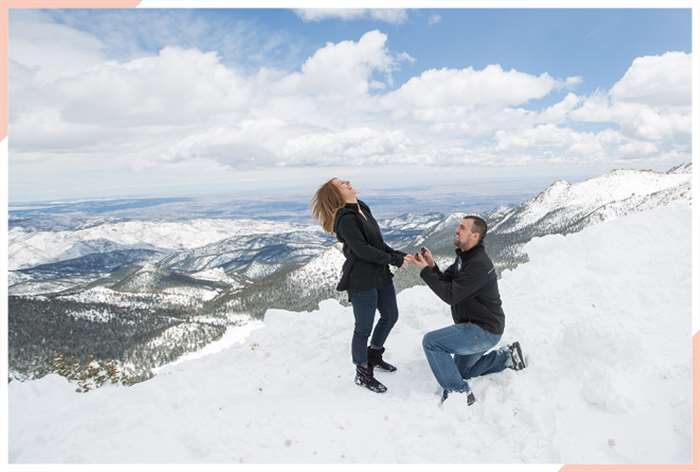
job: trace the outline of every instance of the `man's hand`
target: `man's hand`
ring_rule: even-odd
[[[428,263],[420,253],[417,253],[414,257],[415,261],[414,262],[419,271],[425,268],[426,267],[428,267]]]
[[[404,256],[404,261],[402,267],[406,266],[411,263],[413,263],[415,262],[415,258],[413,255],[409,254]]]
[[[430,250],[426,248],[421,248],[421,252],[420,253],[425,261],[426,261],[427,265],[431,267],[431,268],[435,266],[435,264],[433,256]]]

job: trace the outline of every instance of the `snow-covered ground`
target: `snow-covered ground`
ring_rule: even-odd
[[[353,323],[351,309],[329,299],[317,311],[302,314],[270,309],[263,327],[250,331],[246,339],[216,353],[163,368],[154,379],[131,387],[106,387],[80,395],[60,376],[9,385],[9,458],[11,463],[118,462],[332,462],[399,462],[674,463],[691,461],[690,208],[686,202],[594,225],[576,234],[538,238],[525,246],[531,261],[504,275],[500,285],[508,322],[502,343],[520,339],[531,365],[521,373],[509,370],[470,381],[478,401],[471,408],[456,394],[439,408],[436,387],[420,346],[423,333],[450,324],[449,309],[422,285],[399,293],[400,318],[387,343],[387,359],[400,368],[395,374],[377,373],[390,390],[382,396],[354,386],[349,344]]]

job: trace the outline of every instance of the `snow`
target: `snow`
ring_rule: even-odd
[[[196,248],[228,238],[254,234],[277,234],[281,232],[306,231],[315,229],[304,225],[273,221],[265,221],[242,219],[195,219],[184,222],[133,221],[102,224],[78,230],[62,231],[26,231],[21,228],[12,228],[8,234],[8,269],[14,270],[33,266],[53,260],[73,247],[78,241],[105,240],[124,245],[146,245],[157,248],[173,250],[183,250]]]
[[[519,339],[530,364],[523,372],[508,371],[470,380],[478,402],[470,407],[455,394],[440,408],[435,383],[420,346],[426,332],[452,323],[448,308],[423,285],[404,290],[398,296],[400,317],[387,342],[386,359],[400,367],[396,374],[377,373],[390,390],[381,396],[354,385],[349,345],[353,326],[352,310],[331,299],[321,303],[318,311],[298,313],[269,309],[263,326],[245,333],[245,340],[223,341],[219,351],[162,368],[153,379],[130,387],[110,386],[82,394],[58,375],[9,384],[9,458],[11,463],[115,462],[148,463],[208,462],[213,463],[364,463],[368,462],[439,463],[686,463],[691,460],[690,205],[685,202],[593,225],[576,234],[547,236],[533,240],[525,247],[531,261],[503,274],[500,284],[507,319],[502,344]]]
[[[198,279],[225,283],[229,285],[233,288],[237,288],[243,285],[235,279],[231,277],[221,268],[213,268],[197,272],[191,274],[191,277]]]
[[[89,320],[94,322],[98,322],[105,323],[110,321],[114,316],[107,310],[88,309],[86,310],[82,310],[70,312],[69,311],[68,315],[76,319],[82,319]]]
[[[82,303],[104,303],[116,306],[129,308],[148,309],[152,308],[154,304],[161,306],[187,306],[210,300],[219,294],[219,291],[196,287],[172,287],[164,289],[160,292],[150,293],[136,293],[113,290],[107,287],[97,286],[74,294],[58,296],[58,300],[70,300]],[[213,318],[214,322],[221,322],[220,318]],[[197,317],[201,322],[205,318]]]
[[[97,279],[107,276],[108,274],[95,273],[86,276],[64,277],[60,279],[40,280],[29,279],[14,284],[9,287],[8,293],[15,295],[30,295],[56,293],[90,283]]]
[[[342,267],[345,261],[345,257],[342,252],[342,244],[336,243],[317,257],[313,259],[302,267],[291,272],[286,282],[296,287],[300,292],[300,297],[308,296],[316,283],[316,286],[323,285],[330,285],[335,286],[339,277],[342,272]]]
[[[149,294],[133,294],[126,292],[118,292],[106,287],[98,286],[80,292],[75,294],[59,296],[58,300],[71,300],[83,303],[104,303],[122,307],[128,307],[145,309],[151,306],[148,302],[154,297]]]
[[[263,321],[250,319],[248,315],[241,314],[229,316],[229,320],[236,318],[242,324],[239,326],[229,326],[223,336],[218,340],[208,344],[203,348],[198,351],[189,353],[179,358],[173,362],[153,369],[155,373],[160,373],[169,369],[176,365],[211,355],[242,342],[248,337],[251,332],[264,326]],[[197,321],[206,321],[199,317]]]
[[[617,170],[604,175],[574,184],[570,184],[564,181],[558,181],[554,183],[539,195],[529,200],[523,205],[523,209],[518,215],[519,221],[506,230],[512,233],[536,222],[553,210],[565,208],[569,212],[592,212],[603,205],[628,199],[634,196],[643,196],[652,194],[660,191],[682,186],[690,183],[691,173],[660,173],[652,171],[624,170]],[[492,231],[504,224],[513,215],[509,216],[493,227]]]
[[[208,301],[216,297],[220,292],[216,290],[207,289],[196,287],[171,287],[162,290],[161,294],[163,294],[171,303],[186,305],[194,299],[204,301]]]
[[[33,279],[30,275],[20,272],[14,271],[8,271],[8,286],[10,287],[13,285],[21,283]]]
[[[254,280],[263,278],[274,273],[282,267],[282,264],[266,263],[259,262],[254,260],[246,269],[244,272],[244,275],[249,278]]]

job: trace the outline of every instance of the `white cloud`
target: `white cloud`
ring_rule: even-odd
[[[100,123],[104,126],[119,127],[185,125],[223,113],[229,114],[241,109],[246,103],[249,92],[247,83],[233,71],[223,66],[215,52],[203,53],[197,50],[184,50],[177,48],[165,48],[156,56],[150,56],[122,63],[105,62],[71,78],[63,78],[45,86],[43,93],[51,97],[52,105],[68,123]]]
[[[559,148],[574,144],[576,133],[569,129],[556,126],[552,124],[544,124],[516,132],[512,132],[500,130],[495,133],[497,144],[494,150],[501,151],[507,151],[515,149],[524,149],[540,147],[548,148],[554,147]]]
[[[503,131],[496,132],[497,144],[494,149],[503,153],[534,152],[544,155],[556,155],[569,162],[589,162],[609,160],[616,158],[629,159],[633,158],[638,159],[645,158],[657,154],[661,151],[657,145],[651,142],[627,138],[616,130],[607,129],[596,133],[578,131],[568,128],[549,124],[545,124],[522,130],[509,132]]]
[[[579,108],[571,112],[570,117],[578,121],[602,123],[616,123],[627,136],[650,140],[679,139],[685,141],[689,139],[691,128],[691,119],[690,106],[684,109],[676,107],[655,107],[642,103],[637,103],[629,101],[617,101],[613,96],[597,94],[587,98]]]
[[[338,8],[332,9],[315,8],[311,9],[297,9],[293,11],[304,21],[315,22],[330,19],[336,19],[346,21],[362,19],[369,19],[386,22],[392,24],[400,24],[406,21],[408,16],[406,10],[402,9],[350,9]]]
[[[612,86],[610,91],[593,94],[584,101],[580,107],[571,113],[571,119],[591,122],[616,123],[627,136],[636,139],[659,141],[672,141],[690,145],[691,119],[690,97],[691,79],[691,55],[681,52],[668,52],[658,56],[647,56],[636,58],[621,79]]]
[[[648,156],[657,153],[659,150],[657,146],[653,143],[647,142],[629,142],[620,147],[620,153],[623,157],[628,158],[639,158]]]
[[[566,78],[565,82],[565,86],[569,87],[573,87],[579,85],[583,82],[583,78],[580,76],[571,76]]]
[[[554,90],[559,83],[547,73],[536,76],[514,70],[504,71],[500,65],[490,65],[478,71],[470,67],[462,69],[432,69],[425,71],[419,76],[412,78],[397,90],[384,97],[384,104],[389,108],[416,109],[426,109],[459,106],[471,107],[484,105],[495,106],[520,105],[534,99],[542,98]]]
[[[442,19],[442,17],[438,14],[433,13],[429,15],[427,21],[428,25],[434,25],[440,23]]]
[[[294,165],[336,165],[351,162],[356,165],[379,164],[387,164],[395,161],[397,157],[405,161],[411,161],[412,141],[403,130],[387,130],[368,128],[364,127],[332,132],[307,134],[290,139],[286,144],[282,152],[289,164]]]
[[[301,72],[292,74],[286,77],[278,84],[278,88],[282,93],[295,94],[302,93],[321,96],[342,97],[361,95],[368,93],[373,72],[381,72],[389,81],[392,68],[396,66],[396,59],[391,56],[385,46],[387,39],[386,35],[378,31],[371,31],[364,34],[359,41],[344,41],[337,43],[328,43],[322,48],[318,50],[302,65]]]
[[[406,10],[400,9],[370,9],[369,12],[370,17],[375,20],[382,21],[393,24],[400,24],[406,21],[408,16]]]
[[[653,106],[671,107],[676,106],[691,106],[691,55],[683,52],[668,52],[659,56],[645,56],[636,58],[624,75],[612,88],[610,92],[611,98],[616,101],[638,103]]]
[[[401,62],[406,61],[404,62],[415,63],[416,59],[406,52],[405,51],[400,53],[397,56],[397,60]]]
[[[256,134],[251,134],[245,125],[238,129],[218,128],[209,130],[205,133],[188,136],[169,149],[161,156],[164,160],[174,162],[185,162],[194,159],[212,160],[229,167],[238,168],[250,168],[272,166],[278,163],[277,156],[268,147],[266,142],[255,139]]]
[[[472,67],[425,70],[394,89],[391,76],[403,63],[415,61],[408,52],[391,52],[387,35],[375,29],[357,39],[328,43],[314,52],[295,70],[262,68],[247,74],[223,63],[218,52],[172,47],[133,59],[117,61],[101,57],[101,46],[90,38],[62,31],[65,42],[48,57],[36,48],[17,49],[10,62],[10,143],[13,166],[46,164],[39,171],[50,174],[52,166],[70,166],[72,162],[95,167],[102,161],[126,175],[157,173],[179,181],[207,180],[205,173],[217,172],[222,176],[250,169],[348,167],[362,168],[387,164],[409,166],[526,165],[620,161],[624,159],[669,160],[690,156],[690,106],[684,91],[691,74],[682,71],[674,78],[667,77],[671,67],[686,67],[690,56],[681,52],[637,59],[613,88],[586,96],[567,91],[583,82],[580,76],[556,78],[544,71],[537,75],[491,65],[478,70]],[[73,67],[59,68],[63,50],[69,58],[86,58]],[[548,106],[531,106],[538,99],[547,99]],[[23,39],[40,33],[23,31]]]
[[[10,26],[8,48],[9,59],[26,67],[36,69],[35,81],[39,84],[47,84],[59,78],[71,77],[91,68],[98,66],[106,60],[104,53],[104,45],[101,40],[90,34],[54,22],[44,13],[39,10],[21,10],[13,9],[10,13]]]
[[[566,97],[559,102],[547,108],[540,112],[537,121],[540,122],[545,122],[554,123],[563,121],[568,118],[569,113],[575,109],[580,104],[581,100],[578,96],[572,93],[568,93]]]
[[[602,143],[598,140],[596,135],[592,133],[577,133],[573,135],[577,138],[575,142],[571,144],[565,152],[564,156],[568,157],[572,156],[582,158],[588,161],[592,161],[604,159],[606,150]]]
[[[102,123],[76,123],[65,120],[59,109],[43,108],[20,114],[17,118],[10,123],[9,131],[12,141],[12,149],[20,151],[31,151],[36,154],[43,155],[45,160],[52,152],[61,153],[71,152],[75,154],[89,151],[112,139],[116,134]]]

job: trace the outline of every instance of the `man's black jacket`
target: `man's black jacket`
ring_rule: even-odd
[[[364,202],[358,200],[358,204],[347,204],[337,212],[334,224],[334,231],[339,241],[343,243],[343,252],[346,258],[341,279],[337,287],[339,291],[355,292],[375,288],[382,288],[391,280],[392,276],[387,264],[401,267],[405,253],[393,249],[384,242],[380,229],[369,208]],[[358,207],[362,210],[365,217],[359,214]]]
[[[504,330],[505,316],[501,306],[501,301],[497,283],[497,276],[492,262],[488,256],[482,242],[468,251],[456,250],[457,257],[461,259],[461,268],[457,271],[457,261],[442,273],[436,263],[433,268],[426,267],[419,273],[427,284],[440,298],[451,306],[452,316],[455,323],[473,323],[492,333],[502,334]]]

